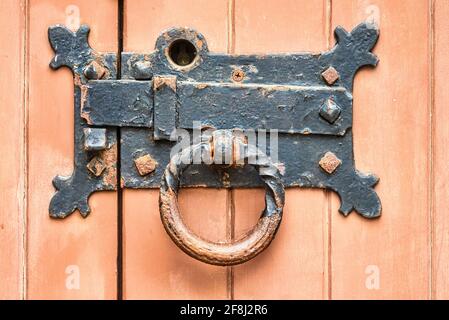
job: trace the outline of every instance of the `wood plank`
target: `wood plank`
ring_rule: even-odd
[[[0,145],[2,156],[0,171],[0,224],[0,300],[9,299],[22,299],[24,295],[24,239],[25,225],[24,212],[25,208],[24,193],[25,156],[24,149],[24,75],[25,40],[26,30],[25,26],[26,12],[24,1],[0,1],[0,42],[7,45],[2,47],[2,52],[0,56],[0,68],[2,75],[0,79],[0,121],[2,125],[2,133],[0,137]]]
[[[284,217],[278,234],[268,250],[246,264],[234,268],[234,298],[240,299],[327,299],[327,197],[323,190],[309,190],[291,189],[286,191],[286,204],[284,210]],[[261,2],[256,0],[236,0],[235,5],[235,53],[265,53],[313,51],[319,52],[325,50],[327,46],[328,36],[326,15],[327,11],[327,1],[317,0],[287,0],[277,1],[273,0]],[[264,190],[235,190],[235,233],[238,235],[253,228],[264,206]]]
[[[446,87],[447,80],[446,78],[449,71],[449,59],[447,54],[449,47],[449,22],[447,18],[449,14],[449,2],[445,1],[435,1],[435,22],[434,64],[435,76],[434,81],[435,107],[433,115],[434,127],[434,147],[433,151],[434,179],[434,204],[433,219],[434,235],[432,240],[433,246],[432,266],[433,270],[433,298],[440,299],[449,299],[449,217],[448,213],[449,195],[449,186],[447,182],[449,179],[449,172],[448,168],[449,158],[448,150],[449,132],[449,114],[447,106],[449,99],[449,93]]]
[[[167,235],[160,220],[158,201],[159,190],[131,190],[125,189],[123,197],[124,229],[124,298],[129,299],[223,299],[227,297],[226,274],[226,268],[210,266],[189,257],[178,248]],[[210,240],[226,240],[226,192],[221,190],[181,190],[179,199],[180,208],[187,225],[198,234]]]
[[[159,190],[125,190],[123,196],[124,234],[124,298],[129,299],[222,299],[227,297],[227,268],[210,266],[190,258],[174,245],[166,233],[160,220],[158,201]],[[124,51],[148,52],[152,51],[157,37],[165,29],[176,26],[186,26],[194,28],[206,37],[210,51],[217,52],[227,51],[227,0],[211,1],[204,0],[188,1],[163,0],[157,1],[130,0],[125,2],[125,22]],[[227,190],[215,190],[187,189],[180,192],[180,210],[188,225],[198,234],[210,240],[224,240],[227,236]]]
[[[350,30],[363,20],[378,21],[381,35],[374,52],[381,58],[378,68],[361,71],[355,80],[354,101],[354,138],[356,166],[362,172],[370,171],[380,176],[380,183],[376,188],[383,205],[383,213],[380,219],[373,221],[364,220],[355,213],[346,219],[338,213],[339,201],[336,196],[332,196],[332,299],[423,299],[429,297],[430,250],[429,199],[428,184],[430,158],[428,153],[430,137],[429,108],[429,30],[429,0],[406,1],[376,0],[342,0],[333,2],[332,13],[333,27],[341,25]]]
[[[193,0],[189,1],[161,0],[146,1],[140,0],[125,0],[124,5],[125,14],[124,37],[124,50],[131,52],[151,52],[154,48],[157,37],[165,30],[172,27],[190,27],[203,34],[206,39],[210,52],[226,52],[227,44],[227,0]]]
[[[73,81],[71,73],[68,69],[52,71],[48,65],[54,55],[47,39],[47,29],[51,24],[65,23],[75,29],[79,23],[87,23],[91,26],[90,43],[99,51],[117,52],[117,2],[106,0],[96,1],[94,6],[90,0],[30,0],[29,65],[29,135],[28,146],[29,150],[28,237],[28,299],[114,299],[116,294],[117,218],[116,194],[112,192],[94,194],[90,200],[92,214],[85,220],[76,212],[65,220],[57,221],[50,219],[48,212],[49,203],[54,192],[51,181],[57,174],[70,175],[72,171],[74,135],[73,130]]]

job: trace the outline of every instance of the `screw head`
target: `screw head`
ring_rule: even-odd
[[[240,69],[234,69],[232,73],[232,80],[236,82],[240,82],[243,81],[244,77],[245,77],[245,73]]]
[[[319,113],[321,117],[331,124],[335,123],[335,121],[339,118],[341,113],[341,109],[332,99],[328,99],[322,106]]]

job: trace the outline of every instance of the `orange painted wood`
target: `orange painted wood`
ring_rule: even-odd
[[[125,51],[147,52],[153,49],[156,38],[161,31],[171,26],[190,26],[205,34],[211,51],[237,53],[324,51],[334,37],[328,33],[340,24],[349,30],[365,19],[380,23],[381,37],[375,51],[380,59],[379,67],[359,72],[354,87],[354,136],[356,167],[363,172],[372,171],[382,179],[376,189],[383,203],[383,217],[374,221],[365,220],[354,213],[346,219],[337,212],[340,202],[336,195],[319,190],[291,189],[287,191],[284,219],[276,238],[268,250],[249,263],[231,268],[213,267],[193,260],[178,249],[165,233],[159,217],[158,190],[123,190],[124,299],[208,299],[232,297],[238,299],[389,299],[449,298],[449,268],[448,169],[449,113],[447,109],[449,98],[445,77],[449,72],[449,22],[449,2],[424,0],[405,1],[393,0],[234,0],[155,1],[125,0]],[[76,212],[66,220],[56,221],[49,218],[48,206],[54,191],[51,181],[56,174],[71,174],[73,166],[73,82],[70,70],[52,71],[48,66],[53,54],[47,39],[47,28],[52,24],[65,23],[75,30],[79,22],[91,25],[90,44],[100,51],[117,51],[117,1],[59,0],[7,1],[0,1],[0,41],[7,44],[0,56],[0,120],[2,124],[0,180],[0,299],[115,299],[117,294],[116,266],[117,250],[117,198],[114,192],[97,193],[90,200],[92,214],[85,220]],[[253,227],[264,205],[263,190],[184,189],[180,194],[180,207],[189,227],[210,240],[229,240],[232,228],[236,236]],[[434,25],[434,43],[431,47],[432,21]]]
[[[71,175],[73,166],[73,146],[74,142],[73,123],[74,114],[73,105],[73,82],[71,73],[68,69],[52,71],[48,65],[54,55],[47,38],[47,29],[51,24],[66,23],[75,29],[78,23],[75,12],[80,12],[80,22],[89,24],[91,28],[90,44],[99,51],[117,51],[117,1],[103,0],[94,2],[86,0],[31,0],[29,16],[29,106],[28,147],[29,151],[28,192],[28,232],[27,243],[28,251],[27,268],[28,298],[33,299],[114,299],[116,295],[117,215],[116,196],[114,192],[96,194],[89,200],[93,213],[85,220],[76,212],[66,219],[61,221],[51,220],[48,213],[49,202],[55,191],[50,181],[58,174]]]
[[[234,298],[239,299],[326,299],[328,294],[327,281],[327,198],[323,190],[290,189],[286,193],[286,201],[283,220],[276,238],[268,249],[257,258],[241,266],[234,267]],[[326,1],[318,0],[300,0],[273,0],[261,2],[256,0],[236,0],[235,5],[235,53],[253,53],[319,51],[326,51],[328,36],[326,14],[327,10]],[[254,226],[264,207],[264,190],[235,190],[235,226],[237,236]]]
[[[172,27],[192,27],[204,35],[207,41],[210,51],[219,52],[226,52],[227,45],[228,11],[228,7],[227,0],[193,0],[187,1],[165,0],[154,0],[150,1],[140,0],[125,0],[124,7],[125,18],[124,33],[124,50],[136,52],[149,52],[154,50],[156,38],[165,30]]]
[[[158,203],[159,190],[125,190],[123,198],[124,226],[124,298],[129,299],[223,299],[227,297],[226,268],[207,265],[188,256],[175,245],[166,233],[160,219]],[[221,190],[181,190],[179,200],[180,208],[187,225],[198,234],[208,239],[215,240],[226,240],[226,192]]]
[[[0,42],[8,45],[2,46],[0,57],[0,121],[1,125],[0,144],[2,157],[0,169],[0,292],[0,299],[22,299],[24,295],[24,239],[25,225],[24,212],[25,208],[24,193],[24,167],[25,163],[24,152],[24,87],[25,27],[25,12],[24,1],[0,1]]]
[[[368,1],[359,0],[332,1],[332,26],[341,25],[350,30],[363,20],[376,21],[380,24],[381,36],[374,52],[381,58],[377,69],[361,71],[357,76],[354,89],[354,138],[356,166],[362,172],[372,171],[380,177],[380,182],[376,189],[382,201],[383,213],[379,220],[368,221],[354,213],[346,219],[338,213],[339,200],[333,194],[332,203],[331,239],[332,299],[424,299],[430,297],[430,225],[429,220],[430,127],[429,114],[430,110],[429,73],[430,53],[428,40],[430,32],[429,9],[430,0],[403,1],[379,0]]]
[[[191,258],[177,248],[166,233],[160,219],[158,204],[159,190],[125,190],[123,196],[124,234],[124,299],[223,299],[228,296],[227,283],[227,268],[206,265]],[[185,26],[194,28],[206,37],[210,51],[223,52],[227,49],[228,9],[227,0],[211,1],[177,1],[173,0],[155,1],[132,0],[125,2],[125,24],[124,51],[148,52],[152,51],[157,37],[165,29],[176,26]],[[195,232],[210,240],[226,240],[228,231],[227,190],[193,189],[191,190],[181,190],[179,199],[181,212],[187,223]]]
[[[434,23],[435,28],[434,35],[434,60],[434,64],[435,76],[434,81],[435,105],[433,114],[434,132],[433,164],[434,176],[434,199],[433,222],[434,230],[433,239],[433,253],[432,257],[433,277],[432,282],[433,292],[433,298],[440,299],[449,299],[449,187],[448,183],[449,179],[449,110],[448,106],[449,102],[449,94],[447,76],[449,73],[449,21],[446,19],[449,14],[449,2],[445,1],[436,1],[434,9]]]

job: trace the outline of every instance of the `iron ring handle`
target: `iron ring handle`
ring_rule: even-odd
[[[268,247],[275,236],[281,222],[285,197],[284,187],[280,179],[279,171],[269,158],[256,147],[247,144],[245,140],[235,136],[230,131],[220,130],[214,132],[211,138],[184,149],[172,157],[163,174],[160,191],[159,203],[161,219],[167,233],[179,248],[192,257],[203,262],[214,265],[227,266],[241,264],[255,257]],[[244,160],[254,166],[258,171],[261,178],[266,185],[265,208],[257,224],[251,231],[232,243],[214,242],[208,241],[193,233],[184,223],[179,210],[178,201],[179,179],[184,170],[195,156],[202,155],[205,163],[212,164],[217,164],[217,150],[227,150],[232,156],[232,161],[235,165],[236,160]],[[253,165],[249,160],[258,158]]]

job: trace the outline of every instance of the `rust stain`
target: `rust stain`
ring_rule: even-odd
[[[107,185],[115,188],[117,184],[117,171],[116,167],[117,161],[117,146],[118,145],[114,144],[109,148],[100,152],[100,155],[102,159],[106,169],[103,178],[103,182]]]
[[[201,90],[206,88],[210,85],[203,83],[199,83],[201,84],[197,84],[196,87],[196,88]]]
[[[101,158],[102,157],[96,156],[87,164],[87,168],[94,176],[98,177],[103,173],[106,168],[106,166]]]
[[[164,32],[162,35],[166,41],[170,40],[171,38],[168,32]]]
[[[81,118],[85,119],[87,123],[88,124],[92,124],[92,122],[90,118],[89,112],[84,111],[84,106],[87,99],[88,87],[88,85],[82,83],[81,78],[78,74],[75,74],[74,78],[74,82],[76,86],[78,86],[80,90],[80,114]]]
[[[243,148],[248,144],[248,138],[243,133],[243,131],[238,131],[238,130],[233,132],[232,147],[232,166],[235,167],[242,167],[245,165]]]
[[[158,165],[158,162],[153,158],[152,158],[150,154],[146,154],[135,159],[134,162],[136,167],[138,171],[141,176],[145,176],[151,173],[155,170]]]
[[[283,163],[276,163],[275,166],[278,170],[279,172],[282,176],[285,175],[286,169],[285,164]]]
[[[230,177],[229,173],[225,172],[224,172],[222,177],[223,187],[226,188],[230,188],[231,183],[230,181]]]
[[[335,154],[331,152],[327,152],[321,159],[319,163],[320,167],[326,172],[329,174],[331,174],[340,166],[342,162]]]
[[[170,87],[175,93],[176,91],[176,77],[172,76],[168,77],[164,77],[156,76],[153,79],[153,89],[155,90],[159,90],[161,87],[166,86]]]
[[[333,85],[339,78],[340,77],[338,72],[333,66],[330,67],[322,73],[322,76],[328,85]]]
[[[92,158],[92,160],[87,164],[87,168],[94,176],[98,177],[103,175],[102,181],[106,186],[111,187],[115,189],[117,182],[116,168],[117,158],[117,148],[116,143],[109,148],[103,151],[99,152],[99,154]]]

